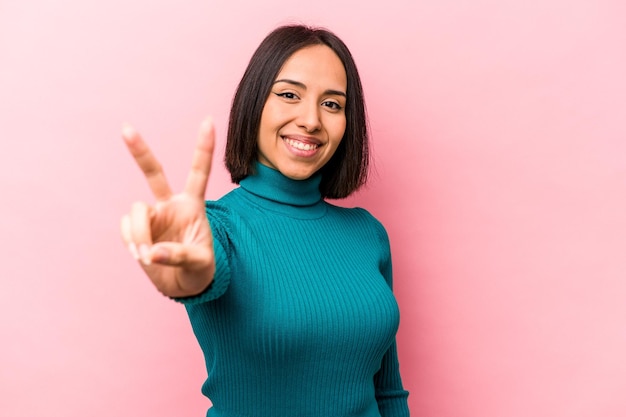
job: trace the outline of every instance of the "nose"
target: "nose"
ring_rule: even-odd
[[[307,133],[312,133],[320,129],[321,129],[320,108],[316,102],[309,101],[307,102],[302,102],[300,108],[300,112],[296,122],[298,126],[305,129]]]

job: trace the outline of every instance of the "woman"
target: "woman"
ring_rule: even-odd
[[[201,390],[214,404],[206,415],[218,417],[313,416],[408,416],[407,396],[400,379],[395,342],[399,313],[391,288],[391,260],[387,235],[382,225],[363,209],[345,209],[327,203],[324,198],[345,198],[366,182],[368,159],[368,133],[361,84],[354,61],[344,43],[329,31],[301,26],[285,26],[270,33],[255,52],[238,87],[231,110],[225,160],[233,181],[241,185],[217,201],[204,201],[214,143],[212,122],[204,121],[184,192],[173,195],[158,162],[137,133],[127,125],[122,133],[129,149],[144,173],[157,200],[154,206],[136,202],[122,221],[122,235],[130,250],[160,292],[185,304],[195,334],[204,353],[208,377]]]

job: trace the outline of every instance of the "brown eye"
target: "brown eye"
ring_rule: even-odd
[[[333,110],[341,110],[342,108],[338,103],[331,101],[327,101],[321,104],[324,105],[322,106],[328,107]]]
[[[282,93],[273,93],[276,95],[283,98],[291,100],[294,100],[298,98],[294,93],[290,92],[284,92]]]

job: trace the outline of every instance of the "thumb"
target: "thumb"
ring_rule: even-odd
[[[161,242],[153,245],[150,249],[150,258],[152,263],[156,264],[183,267],[184,269],[195,270],[207,267],[211,262],[211,254],[208,248],[196,245],[188,245],[172,242]]]

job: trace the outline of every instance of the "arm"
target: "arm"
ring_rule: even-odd
[[[399,365],[397,357],[396,342],[394,341],[392,345],[385,354],[382,361],[380,370],[374,375],[374,380],[379,411],[382,417],[409,417],[409,412],[407,400],[408,393],[403,387],[400,375]]]
[[[374,375],[374,381],[379,411],[382,417],[409,417],[409,412],[407,400],[409,392],[404,390],[401,378],[397,353],[396,343],[395,338],[392,344],[383,357],[380,370]],[[382,250],[382,255],[379,268],[390,288],[393,289],[392,267],[390,246],[388,236],[382,224],[376,221],[378,228],[378,232]]]
[[[188,306],[214,300],[218,298],[225,293],[230,283],[231,277],[230,260],[230,236],[228,222],[229,212],[224,206],[212,201],[207,201],[205,207],[207,220],[211,226],[215,266],[215,270],[212,282],[204,291],[196,295],[185,297],[181,297],[173,298],[177,301]]]

